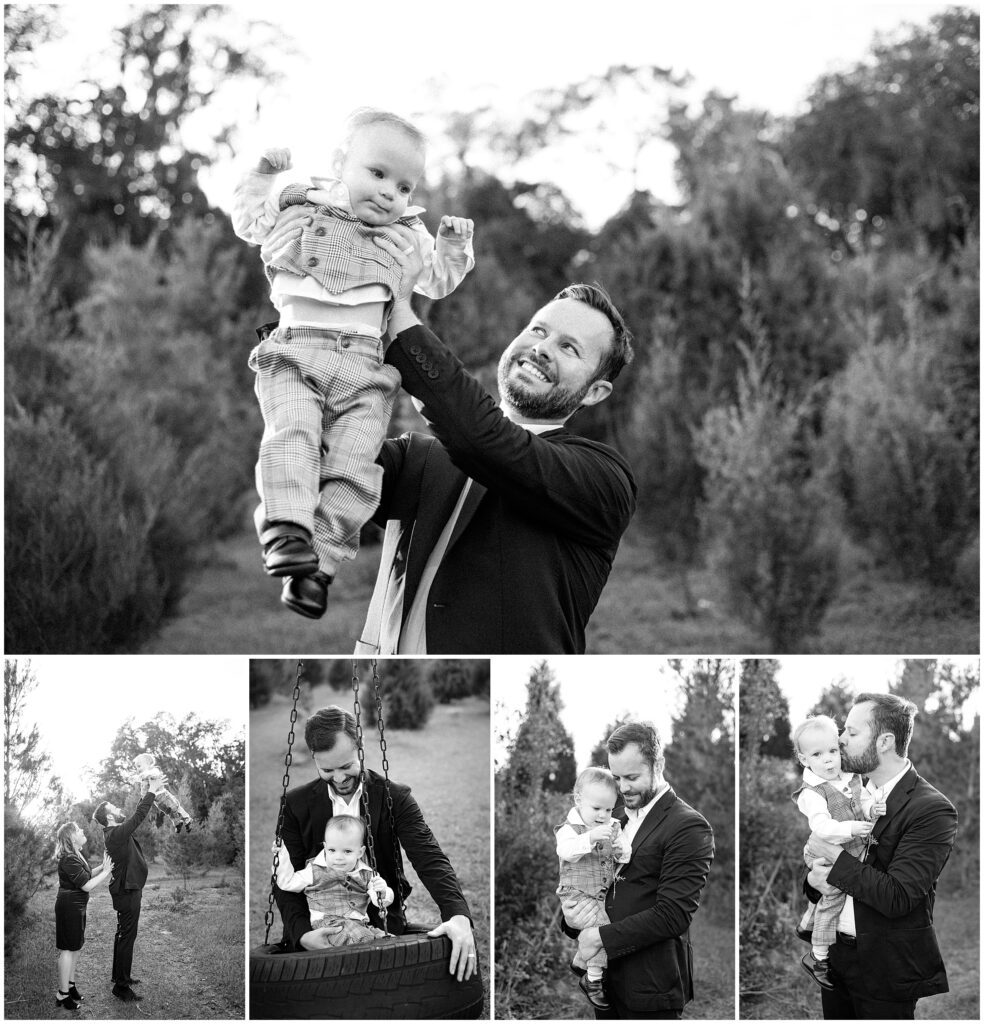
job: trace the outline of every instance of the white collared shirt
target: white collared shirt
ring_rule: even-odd
[[[556,849],[560,859],[574,863],[590,852],[593,846],[590,836],[590,830],[579,834],[573,826],[587,826],[574,806],[569,812],[565,824],[558,829],[556,835]],[[624,833],[617,819],[610,819],[616,826],[616,840],[621,835],[620,848],[621,852],[614,862],[620,864],[629,863],[632,845],[624,840]]]
[[[873,786],[870,779],[865,788],[870,794],[872,802],[882,800],[887,801],[889,795],[900,780],[911,768],[911,762],[906,760],[905,766],[901,771],[882,786]],[[851,895],[847,895],[844,907],[838,921],[837,931],[856,937],[856,926],[854,906],[854,900]]]
[[[363,790],[361,782],[352,797],[347,801],[344,797],[337,795],[329,783],[328,790],[332,805],[332,810],[333,816],[342,815],[351,815],[361,819],[360,806],[360,802]]]

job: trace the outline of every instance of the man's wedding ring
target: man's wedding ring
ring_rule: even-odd
[[[477,955],[473,953],[467,955],[467,958],[475,958],[476,956]]]
[[[404,255],[408,255],[413,252],[414,247],[411,245],[401,251]]]

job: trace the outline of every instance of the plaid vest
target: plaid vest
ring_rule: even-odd
[[[559,858],[559,891],[564,888],[573,889],[595,898],[603,899],[614,878],[615,867],[611,844],[599,840],[589,852],[573,863]],[[566,821],[554,829],[555,835],[565,824],[580,835],[589,831],[587,826]]]
[[[330,294],[337,294],[361,286],[372,284],[386,285],[395,296],[402,279],[403,269],[395,259],[372,240],[375,228],[365,224],[352,214],[336,207],[315,206],[312,224],[303,228],[301,235],[276,262],[266,265],[266,275],[271,282],[276,271],[311,277]],[[280,208],[306,204],[309,185],[290,185],[282,191]],[[398,223],[411,227],[423,224],[416,215],[398,218]]]
[[[833,819],[837,821],[865,820],[861,804],[861,783],[858,774],[852,774],[849,783],[851,794],[850,798],[837,788],[825,782],[818,786],[805,783],[791,795],[794,803],[801,791],[808,789],[822,796]],[[860,857],[865,847],[864,837],[854,837],[843,844],[843,849],[853,856]]]
[[[367,907],[369,902],[368,889],[371,872],[367,869],[360,870],[357,876],[342,874],[317,864],[312,863],[313,883],[304,890],[311,911],[317,910],[329,917],[351,917],[356,916],[368,921]]]

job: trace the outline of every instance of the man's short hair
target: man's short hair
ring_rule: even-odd
[[[606,316],[613,328],[613,341],[608,351],[601,361],[595,379],[613,381],[625,366],[633,360],[634,354],[631,343],[632,337],[621,314],[604,288],[597,284],[574,283],[567,286],[556,295],[553,301],[569,298],[582,302]]]
[[[367,106],[362,106],[352,111],[346,119],[344,130],[344,146],[346,151],[356,134],[364,128],[379,124],[399,130],[411,140],[422,152],[426,152],[426,137],[418,128],[409,121],[395,113]]]
[[[102,801],[95,809],[92,816],[94,821],[103,827],[107,827],[108,823],[108,811],[109,801]]]
[[[364,845],[366,829],[364,821],[355,815],[341,814],[330,817],[325,825],[325,841],[327,842],[329,832],[351,832],[358,831],[360,836],[360,845]]]
[[[357,744],[356,722],[353,715],[340,707],[332,705],[315,712],[305,723],[304,732],[305,742],[311,754],[331,750],[337,741],[339,734],[344,734]]]
[[[641,754],[650,764],[654,773],[662,774],[665,764],[665,758],[661,741],[657,730],[651,722],[629,722],[616,728],[609,737],[606,744],[609,754],[620,754],[629,743],[639,744]]]
[[[915,704],[907,699],[894,694],[874,693],[862,693],[857,695],[854,701],[855,706],[861,703],[870,702],[874,705],[871,712],[873,739],[884,733],[890,733],[894,736],[896,753],[901,757],[906,757],[908,748],[912,735],[917,708]]]

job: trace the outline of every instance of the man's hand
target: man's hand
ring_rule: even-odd
[[[438,238],[447,237],[456,237],[464,242],[474,234],[474,224],[471,219],[444,215],[441,220],[441,224],[438,233]]]
[[[812,832],[806,848],[812,858],[823,858],[832,865],[837,859],[843,851],[842,847],[823,838]]]
[[[273,174],[291,169],[292,165],[290,149],[285,148],[266,149],[258,162],[255,169],[258,173]]]
[[[147,780],[148,790],[155,794],[165,787],[163,776],[156,776]]]
[[[809,884],[823,895],[832,895],[841,891],[826,882],[832,865],[831,861],[821,858],[817,858],[813,862],[810,872],[808,873],[807,880]]]
[[[452,947],[448,973],[455,974],[458,981],[468,980],[474,974],[477,963],[476,947],[470,921],[465,915],[456,915],[426,934],[433,938],[445,934],[451,939]]]
[[[597,909],[592,905],[593,901],[589,899],[577,899],[573,898],[562,901],[562,908],[566,922],[572,929],[581,930],[589,928],[594,920]]]
[[[313,220],[310,208],[302,205],[294,205],[281,212],[274,227],[264,242],[260,250],[261,258],[266,265],[277,262],[301,236],[304,229],[312,224]]]
[[[423,269],[423,260],[419,252],[417,234],[406,225],[395,223],[374,228],[373,240],[378,246],[388,252],[403,269],[401,285],[398,293],[394,297],[396,304],[408,303],[414,287]]]
[[[582,958],[587,960],[601,952],[604,948],[600,936],[600,930],[596,927],[588,927],[581,931],[578,937],[579,952]]]
[[[305,949],[312,950],[331,948],[331,944],[329,940],[329,936],[336,934],[344,927],[340,924],[335,926],[329,926],[311,930],[303,934],[299,941],[300,945]]]

